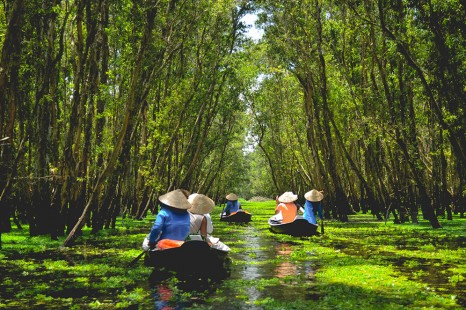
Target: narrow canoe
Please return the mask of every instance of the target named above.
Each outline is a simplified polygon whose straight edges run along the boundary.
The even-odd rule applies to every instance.
[[[230,259],[227,252],[212,248],[207,242],[198,240],[191,240],[185,242],[179,247],[169,249],[148,251],[145,257],[145,265],[149,267],[162,268],[167,270],[174,271],[178,274],[186,276],[204,276],[208,277],[223,276],[229,272]]]
[[[297,216],[293,222],[283,224],[279,222],[273,220],[271,216],[268,221],[270,231],[280,234],[287,234],[293,236],[311,236],[319,234],[317,230],[318,225],[309,223],[308,221],[301,216]]]
[[[251,221],[252,215],[252,214],[247,211],[243,210],[239,210],[239,211],[233,213],[227,216],[222,214],[221,218],[220,219],[221,221],[239,223],[247,223]]]

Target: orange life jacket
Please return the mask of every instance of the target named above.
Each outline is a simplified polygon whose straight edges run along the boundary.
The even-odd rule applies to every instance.
[[[157,244],[157,248],[158,250],[162,250],[179,247],[185,242],[183,241],[168,239],[161,239]]]

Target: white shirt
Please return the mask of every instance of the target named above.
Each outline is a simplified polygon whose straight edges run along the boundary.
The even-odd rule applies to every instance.
[[[212,220],[210,216],[210,214],[203,214],[205,215],[199,214],[193,214],[189,212],[188,212],[190,216],[190,234],[195,234],[199,232],[202,222],[203,218],[205,217],[207,221],[207,233],[210,234],[213,232],[213,227]]]

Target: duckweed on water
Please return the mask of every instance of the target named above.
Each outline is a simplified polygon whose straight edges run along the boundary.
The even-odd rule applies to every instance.
[[[395,225],[390,222],[379,222],[369,215],[359,214],[350,216],[350,222],[344,223],[325,219],[325,235],[300,238],[269,232],[267,220],[274,212],[275,202],[242,202],[243,208],[253,213],[253,221],[246,226],[222,222],[214,215],[214,236],[218,237],[232,249],[229,255],[232,259],[231,276],[220,281],[182,281],[172,276],[160,281],[150,282],[152,269],[143,266],[142,261],[129,269],[128,263],[141,253],[140,246],[154,219],[154,215],[143,221],[121,220],[115,230],[104,230],[93,236],[86,227],[72,248],[60,248],[64,238],[52,242],[48,236],[29,237],[27,227],[22,231],[15,229],[10,233],[2,235],[3,248],[0,252],[0,308],[16,309],[33,308],[96,309],[131,308],[150,309],[161,303],[185,309],[313,309],[414,309],[427,308],[460,309],[466,307],[465,284],[466,278],[465,251],[466,220],[455,217],[453,221],[441,220],[443,229],[432,230],[426,220],[416,224]]]

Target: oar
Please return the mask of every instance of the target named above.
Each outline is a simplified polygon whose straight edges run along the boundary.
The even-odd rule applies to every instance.
[[[220,220],[224,217],[223,214],[226,207],[227,206],[223,207],[222,206],[222,210],[220,216]]]
[[[147,251],[144,251],[141,253],[128,264],[128,267],[133,267],[146,252]]]

